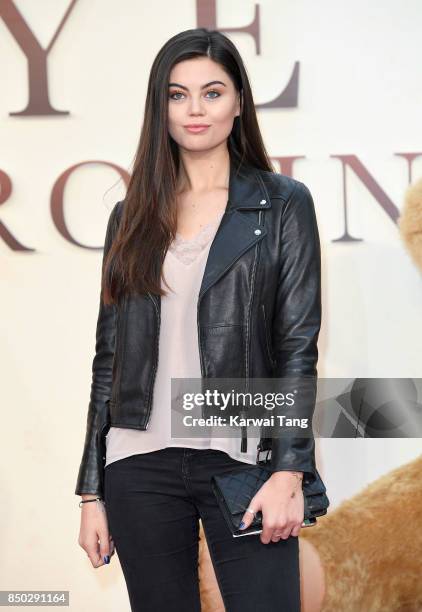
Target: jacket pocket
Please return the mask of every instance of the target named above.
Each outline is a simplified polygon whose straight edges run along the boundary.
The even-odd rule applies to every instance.
[[[227,324],[224,323],[207,326],[200,326],[199,336],[200,344],[199,349],[203,359],[203,376],[211,378],[244,378],[246,374],[245,341],[245,326],[238,324]]]
[[[267,355],[272,368],[276,367],[275,366],[275,361],[273,357],[272,350],[272,345],[268,327],[267,323],[267,319],[265,309],[265,305],[261,303],[261,307],[263,322],[265,338],[265,342]]]

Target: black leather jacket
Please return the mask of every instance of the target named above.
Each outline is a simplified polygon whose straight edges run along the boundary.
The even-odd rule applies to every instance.
[[[320,243],[312,195],[305,184],[287,176],[242,166],[239,172],[231,161],[229,195],[226,210],[210,248],[197,303],[198,341],[202,376],[227,378],[296,376],[303,374],[317,378],[318,338],[321,321]],[[149,294],[145,296],[131,295],[120,305],[105,306],[100,299],[85,442],[75,491],[77,495],[88,493],[102,495],[105,458],[105,436],[110,426],[146,430],[151,417],[152,398],[158,359],[161,297]],[[258,449],[271,449],[271,468],[275,470],[291,470],[315,473],[314,440],[313,436],[262,438]],[[110,214],[104,248],[104,256],[113,241],[124,201],[116,203]],[[311,423],[315,405],[315,395],[311,395],[306,410]],[[241,449],[246,450],[244,438]]]

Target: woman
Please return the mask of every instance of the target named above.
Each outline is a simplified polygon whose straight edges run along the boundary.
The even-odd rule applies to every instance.
[[[117,203],[111,213],[105,238],[102,282],[92,386],[84,450],[75,493],[82,496],[80,542],[95,568],[109,562],[116,545],[133,611],[200,611],[198,576],[198,520],[202,521],[226,610],[300,611],[298,536],[305,513],[301,481],[304,472],[315,473],[314,437],[278,436],[272,427],[270,436],[259,438],[259,449],[270,449],[272,474],[251,501],[243,519],[246,529],[259,509],[263,515],[263,533],[233,539],[211,489],[210,480],[213,475],[254,465],[259,457],[256,444],[249,445],[244,425],[237,437],[172,437],[170,427],[170,378],[243,379],[291,377],[298,386],[303,375],[316,379],[317,345],[321,315],[319,238],[312,196],[305,184],[274,172],[262,142],[246,71],[236,47],[219,31],[192,29],[174,36],[160,50],[151,68],[142,132],[125,201]],[[311,423],[315,396],[314,385],[295,410],[303,409]]]

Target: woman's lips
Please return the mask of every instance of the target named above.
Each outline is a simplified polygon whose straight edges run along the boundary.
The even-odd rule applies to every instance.
[[[199,133],[204,131],[208,129],[209,126],[201,126],[197,127],[189,126],[184,126],[186,130],[192,133]]]

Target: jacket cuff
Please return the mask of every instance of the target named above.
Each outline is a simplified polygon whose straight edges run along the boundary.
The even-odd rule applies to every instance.
[[[101,450],[98,445],[98,422],[97,415],[91,402],[90,408],[88,412],[87,425],[83,454],[79,469],[75,491],[75,495],[90,494],[94,494],[103,497],[103,480],[101,476],[100,468]]]
[[[285,438],[272,438],[272,444],[271,457],[269,466],[272,471],[298,471],[306,473],[308,478],[312,481],[316,479],[315,462],[315,442],[313,437],[305,438]]]

